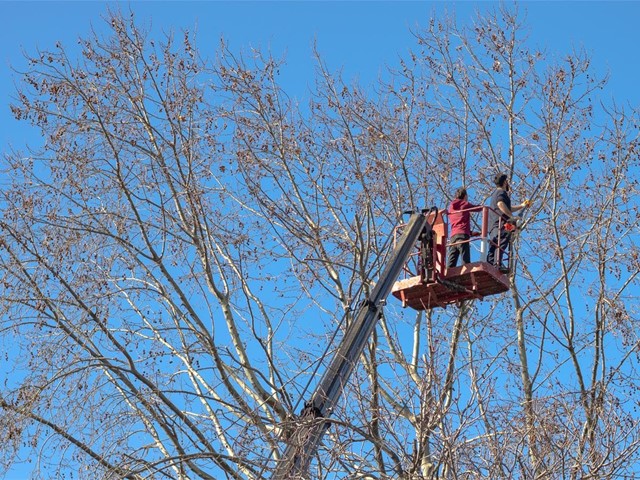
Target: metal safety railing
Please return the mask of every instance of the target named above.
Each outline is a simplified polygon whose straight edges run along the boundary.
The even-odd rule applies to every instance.
[[[503,216],[499,211],[488,206],[478,206],[456,211],[456,213],[470,212],[472,224],[471,233],[479,232],[479,235],[473,235],[468,239],[450,242],[449,237],[449,212],[442,210],[437,213],[440,219],[436,218],[434,224],[434,230],[437,236],[435,245],[441,249],[437,251],[435,266],[440,275],[444,276],[446,272],[446,256],[450,247],[467,243],[477,246],[474,250],[479,252],[480,256],[476,261],[486,262],[488,252],[492,245],[495,249],[495,259],[506,265],[511,265],[511,251],[510,244],[505,248],[501,248],[503,236],[508,234],[505,230],[505,226],[510,223],[504,220]],[[420,245],[416,245],[414,251],[410,256],[401,273],[401,279],[417,276],[420,271]],[[495,214],[498,219],[497,234],[491,238],[492,228],[489,224],[491,212]],[[394,243],[402,234],[406,225],[402,224],[394,228]]]

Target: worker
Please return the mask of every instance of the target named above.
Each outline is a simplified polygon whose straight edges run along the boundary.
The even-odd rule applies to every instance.
[[[521,204],[512,207],[509,192],[510,189],[509,180],[506,174],[497,174],[494,179],[496,187],[490,199],[489,224],[490,233],[489,234],[490,242],[487,254],[487,262],[497,267],[501,272],[507,273],[510,267],[502,265],[503,254],[508,248],[511,240],[511,236],[514,229],[504,227],[508,224],[515,225],[517,218],[513,213],[530,206],[530,201],[526,200]],[[496,249],[498,249],[498,254],[496,259]]]
[[[478,207],[468,201],[468,195],[465,187],[461,187],[455,192],[455,197],[448,209],[448,218],[450,226],[450,245],[448,250],[447,265],[448,268],[456,266],[459,256],[461,256],[463,264],[470,263],[470,246],[469,241],[472,234],[470,220],[470,213],[469,209]]]

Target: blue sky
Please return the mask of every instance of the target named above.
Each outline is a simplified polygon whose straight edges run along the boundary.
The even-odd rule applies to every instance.
[[[289,94],[302,97],[313,80],[312,46],[314,39],[331,69],[343,68],[346,78],[356,77],[366,84],[374,80],[384,66],[393,63],[413,45],[410,29],[426,23],[431,12],[454,11],[460,23],[469,23],[476,9],[482,10],[496,6],[496,2],[365,1],[285,2],[256,1],[218,2],[56,2],[8,2],[0,0],[0,119],[2,126],[0,137],[3,153],[11,146],[19,149],[27,142],[37,141],[37,132],[13,121],[8,106],[13,90],[14,75],[10,66],[20,69],[24,64],[22,52],[50,48],[58,41],[73,49],[78,37],[87,35],[92,27],[98,31],[105,31],[103,17],[108,8],[132,9],[139,20],[157,33],[185,28],[197,30],[200,48],[213,54],[220,38],[226,38],[234,49],[254,46],[271,49],[275,56],[285,55],[288,63],[282,75]],[[592,55],[594,65],[601,72],[611,72],[609,95],[621,103],[640,104],[638,80],[640,69],[640,31],[637,27],[640,16],[640,2],[530,2],[518,3],[527,13],[531,43],[555,55],[562,55],[582,46]]]
[[[288,66],[282,71],[285,88],[292,96],[303,97],[313,79],[312,45],[315,40],[330,69],[343,69],[346,78],[358,78],[365,84],[373,82],[385,65],[392,65],[414,45],[410,29],[427,24],[431,12],[454,11],[460,24],[470,23],[476,9],[484,10],[496,6],[496,2],[434,2],[424,1],[402,2],[379,1],[273,2],[154,2],[150,1],[126,3],[102,2],[8,2],[0,0],[0,143],[3,154],[11,148],[22,149],[26,143],[38,146],[38,132],[12,118],[8,105],[13,94],[15,77],[10,66],[19,70],[25,66],[22,53],[51,48],[59,41],[73,51],[77,38],[89,34],[92,27],[98,32],[107,30],[103,18],[108,8],[133,9],[140,23],[149,25],[154,32],[184,29],[196,30],[200,51],[214,55],[218,40],[224,36],[235,50],[254,46],[271,50],[275,56],[286,56]],[[601,73],[609,72],[611,77],[605,97],[614,97],[619,104],[640,105],[640,31],[637,27],[640,19],[640,2],[540,2],[520,2],[520,8],[526,9],[531,45],[545,49],[552,55],[563,56],[575,48],[584,48],[591,54],[594,67]],[[27,470],[15,471],[5,478],[18,480],[27,477]]]

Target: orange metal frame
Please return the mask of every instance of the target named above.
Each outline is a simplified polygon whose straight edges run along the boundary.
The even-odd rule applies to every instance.
[[[428,219],[434,232],[433,255],[434,273],[428,278],[422,278],[421,271],[420,244],[416,245],[416,251],[410,257],[404,267],[402,277],[395,283],[391,293],[402,302],[402,306],[420,310],[426,310],[437,307],[442,307],[470,299],[482,299],[486,296],[502,293],[510,289],[510,281],[506,275],[484,260],[450,268],[446,268],[446,261],[448,242],[448,224],[445,220],[446,211],[428,212]],[[480,254],[484,257],[491,240],[489,236],[488,222],[490,207],[479,206],[467,210],[471,212],[481,212],[481,235],[462,242],[456,242],[453,246],[466,242],[480,242]],[[495,251],[502,254],[510,264],[510,251],[502,252]],[[403,226],[398,226],[395,233],[397,239]]]

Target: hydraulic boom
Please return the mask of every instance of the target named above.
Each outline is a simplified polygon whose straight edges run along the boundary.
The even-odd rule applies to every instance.
[[[293,434],[287,440],[287,446],[275,469],[272,480],[301,480],[306,478],[309,465],[329,425],[325,419],[331,415],[353,370],[369,339],[381,314],[381,309],[395,282],[421,235],[430,236],[431,230],[426,214],[422,212],[413,214],[371,294],[359,307],[326,371],[311,397],[306,403]]]

